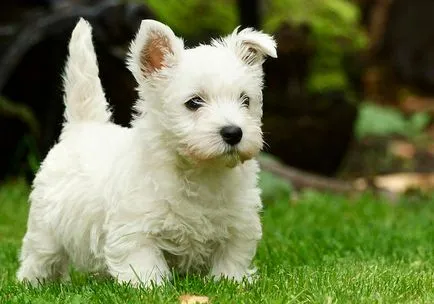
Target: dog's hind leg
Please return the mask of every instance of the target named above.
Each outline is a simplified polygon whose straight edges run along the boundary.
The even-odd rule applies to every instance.
[[[33,285],[49,280],[60,279],[69,280],[68,268],[69,260],[63,248],[56,240],[49,229],[40,226],[36,228],[34,223],[29,222],[29,228],[23,240],[23,245],[20,254],[20,267],[17,273],[17,279],[20,281],[27,281]]]

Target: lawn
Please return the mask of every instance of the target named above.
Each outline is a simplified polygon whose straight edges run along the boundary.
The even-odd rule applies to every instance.
[[[40,288],[32,288],[15,283],[14,277],[17,267],[17,254],[25,229],[28,206],[26,202],[28,188],[22,181],[0,186],[0,303],[179,303],[178,296],[185,294],[207,295],[213,303],[434,303],[434,199],[409,198],[393,204],[367,193],[350,199],[341,196],[310,192],[301,193],[296,201],[290,202],[283,194],[267,202],[263,215],[264,236],[255,261],[260,271],[260,279],[251,286],[236,285],[230,282],[212,283],[197,277],[176,278],[164,287],[151,290],[137,290],[125,285],[118,285],[110,280],[73,272],[71,284],[54,283]]]

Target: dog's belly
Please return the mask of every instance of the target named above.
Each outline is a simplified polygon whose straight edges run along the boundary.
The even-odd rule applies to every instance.
[[[189,244],[185,247],[178,244],[178,250],[164,251],[163,252],[169,267],[176,269],[180,273],[192,272],[201,274],[205,274],[209,271],[210,267],[212,254],[215,250],[216,247],[214,242],[211,241],[204,244]]]
[[[208,236],[199,240],[189,233],[184,233],[177,231],[163,231],[158,238],[158,244],[163,252],[169,267],[174,269],[180,273],[192,272],[202,274],[204,274],[210,270],[212,255],[217,249],[219,243],[215,237]]]

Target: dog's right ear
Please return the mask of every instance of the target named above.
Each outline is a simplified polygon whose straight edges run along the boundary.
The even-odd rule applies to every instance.
[[[129,56],[127,61],[129,70],[132,72],[138,83],[140,83],[153,76],[158,75],[160,71],[167,67],[175,65],[180,55],[184,48],[183,40],[177,37],[169,27],[155,20],[143,20],[139,30],[135,38],[131,44]]]

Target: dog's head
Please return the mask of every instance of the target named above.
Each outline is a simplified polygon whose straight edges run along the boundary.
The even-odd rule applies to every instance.
[[[138,116],[135,120],[146,119],[144,114],[157,116],[168,141],[174,141],[174,147],[180,155],[197,162],[216,160],[221,160],[228,166],[232,167],[245,160],[251,159],[261,150],[263,142],[261,129],[263,76],[262,65],[266,56],[276,57],[276,44],[271,36],[251,29],[236,30],[227,37],[214,41],[209,45],[201,45],[192,49],[184,49],[183,40],[175,36],[170,28],[156,21],[144,20],[131,46],[128,65],[138,83],[139,99],[137,106]]]

